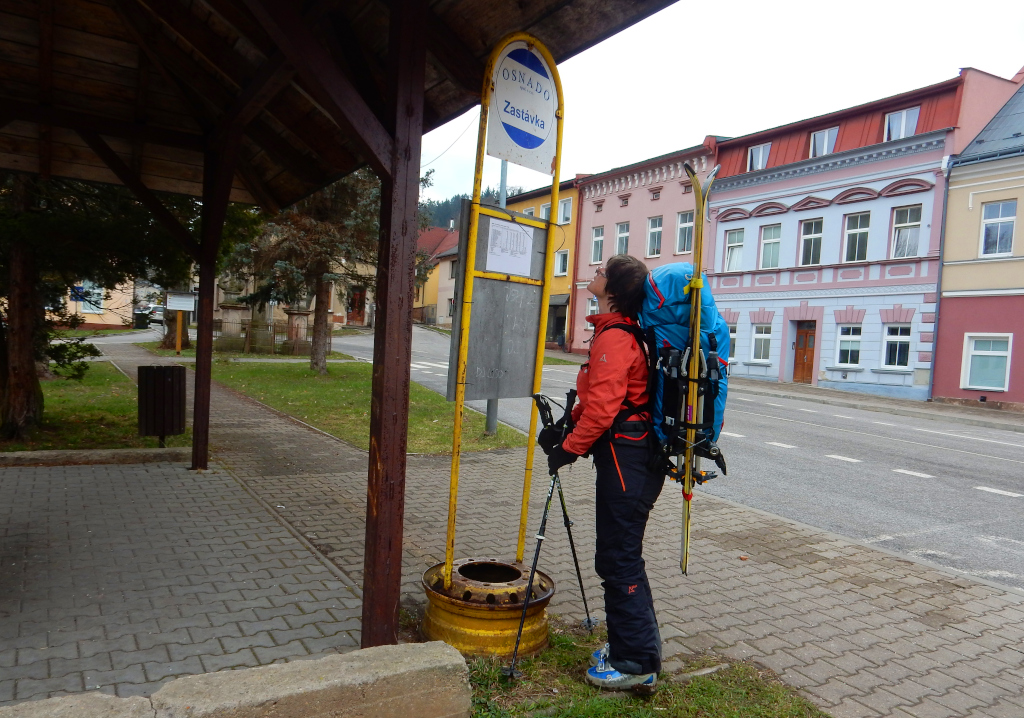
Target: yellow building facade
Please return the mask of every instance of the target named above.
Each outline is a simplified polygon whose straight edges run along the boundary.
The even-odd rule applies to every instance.
[[[575,258],[579,239],[578,233],[580,208],[578,183],[586,175],[578,175],[572,179],[560,182],[558,207],[552,213],[550,205],[550,185],[507,198],[506,208],[513,211],[546,219],[550,218],[554,221],[555,263],[548,318],[547,341],[551,347],[568,344],[566,333],[569,324],[567,319],[571,314],[570,299],[572,295],[571,289],[574,279]]]

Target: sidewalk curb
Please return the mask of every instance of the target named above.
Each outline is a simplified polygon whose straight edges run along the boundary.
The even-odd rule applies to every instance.
[[[783,522],[792,526],[816,533],[834,540],[840,540],[867,549],[875,551],[942,573],[946,573],[961,579],[979,583],[993,589],[1013,594],[1024,598],[1024,589],[1006,585],[949,567],[944,566],[860,540],[792,519],[713,494],[705,493],[705,497],[715,500]],[[705,540],[714,541],[713,536],[707,536]]]
[[[1024,424],[993,421],[960,415],[909,409],[896,406],[887,406],[850,401],[829,397],[819,397],[796,393],[790,393],[744,387],[731,387],[731,393],[743,393],[776,398],[799,400],[828,405],[931,420],[947,420],[969,425],[1020,433],[1024,433]]]
[[[0,453],[0,468],[9,467],[92,465],[112,465],[150,463],[189,463],[191,459],[191,447],[170,447],[166,448],[98,449],[18,451]]]

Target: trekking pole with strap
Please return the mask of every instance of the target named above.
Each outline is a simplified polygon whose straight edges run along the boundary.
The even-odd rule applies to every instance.
[[[559,477],[557,472],[552,472],[539,531],[536,535],[537,543],[533,559],[514,649],[510,665],[502,669],[503,674],[514,679],[520,678],[522,674],[516,668],[518,653],[537,568],[542,543],[545,538],[546,525],[555,488],[557,488],[576,572],[586,615],[582,625],[592,631],[598,622],[590,616],[576,551],[571,531],[572,522],[569,517]],[[538,393],[533,396],[544,428],[555,426],[550,404],[546,397]],[[567,434],[566,430],[571,420],[571,412],[577,396],[576,390],[570,390],[567,395],[563,424],[562,439]]]
[[[697,425],[702,423],[703,398],[698,395],[699,383],[708,376],[707,361],[701,347],[701,325],[703,276],[702,271],[703,249],[703,228],[707,197],[720,167],[715,166],[702,186],[696,171],[688,163],[684,163],[684,169],[693,185],[695,206],[693,248],[693,274],[689,285],[691,305],[689,343],[687,349],[688,357],[684,358],[685,367],[680,367],[686,379],[686,396],[683,412],[683,424],[686,428],[685,435],[684,453],[677,457],[677,468],[682,464],[683,498],[680,568],[683,575],[687,574],[691,520],[691,505],[695,475],[699,470],[699,458],[694,454],[697,438]]]

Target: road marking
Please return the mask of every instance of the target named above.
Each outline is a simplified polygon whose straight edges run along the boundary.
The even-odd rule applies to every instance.
[[[448,368],[449,365],[447,363],[425,362],[421,362],[421,364],[438,368]]]
[[[891,426],[896,426],[896,424],[886,422],[874,421],[872,423],[880,425]]]
[[[764,442],[767,444],[783,448],[791,449],[792,448],[797,448],[796,446],[783,443],[775,442]]]
[[[855,430],[847,429],[783,417],[762,414],[755,412],[733,409],[734,413],[744,414],[781,421],[800,424],[829,430],[862,435],[881,439],[887,442],[905,443],[975,456],[1014,463],[1024,464],[1024,460],[1014,459],[936,445],[915,441],[886,436]]]
[[[818,411],[817,410],[813,410],[796,407],[791,407],[796,409],[797,410],[809,413],[818,413]]]
[[[934,476],[923,473],[900,469],[893,469],[894,472],[917,477],[922,478],[934,478]]]
[[[973,436],[968,436],[953,433],[914,427],[907,427],[913,430],[921,432],[945,435],[955,438],[992,443],[1020,448],[1024,448],[1024,444],[1018,444]]]
[[[745,435],[744,435],[733,433],[723,431],[722,430],[721,435],[738,438],[745,438]]]
[[[837,418],[851,419],[851,420],[855,418],[853,417],[846,416],[844,415],[832,415]]]
[[[755,400],[747,398],[740,397],[736,396],[731,397],[735,400],[751,402]]]
[[[839,455],[826,455],[827,458],[831,458],[843,461],[854,463],[861,463],[862,460],[857,459],[843,456]]]
[[[993,493],[1010,497],[1020,497],[1024,496],[1024,494],[1021,494],[993,488],[981,486],[976,486],[975,489]]]
[[[766,405],[770,406],[779,407],[783,407],[784,409],[784,405],[776,404],[768,402],[765,402]]]

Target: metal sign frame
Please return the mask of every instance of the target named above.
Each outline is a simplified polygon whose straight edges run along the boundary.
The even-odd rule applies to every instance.
[[[506,220],[510,218],[509,213],[500,208],[481,205],[482,178],[491,98],[494,91],[494,74],[497,60],[508,45],[515,42],[523,42],[541,54],[547,64],[557,94],[555,155],[553,165],[550,207],[558,208],[561,151],[564,114],[563,92],[556,63],[548,49],[536,38],[526,33],[516,32],[503,37],[493,48],[486,64],[481,99],[476,162],[464,266],[464,284],[460,317],[460,338],[458,358],[448,520],[443,578],[445,590],[451,587],[454,558],[455,531],[461,445],[461,436],[464,411],[468,346],[474,278],[484,278],[543,287],[542,292],[533,385],[534,393],[540,393],[550,292],[554,266],[554,213],[546,220],[515,217],[516,222],[548,230],[543,279],[537,280],[510,274],[476,270],[476,254],[480,214]],[[523,560],[535,445],[534,437],[537,429],[537,407],[531,405],[527,452],[516,554],[517,563]]]

